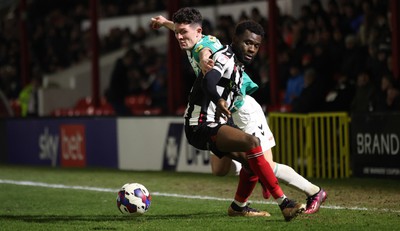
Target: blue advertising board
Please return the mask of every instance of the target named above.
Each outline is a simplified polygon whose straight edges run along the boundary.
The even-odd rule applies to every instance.
[[[8,120],[6,123],[8,163],[15,164],[43,165],[67,167],[82,167],[89,166],[118,168],[118,157],[116,127],[116,118],[44,118],[42,119],[22,119]]]
[[[6,120],[1,119],[0,122],[0,163],[6,162],[7,153],[7,149],[6,136],[7,138],[5,126],[6,122]]]

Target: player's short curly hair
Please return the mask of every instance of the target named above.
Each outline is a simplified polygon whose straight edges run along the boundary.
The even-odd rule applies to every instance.
[[[237,36],[241,35],[247,30],[249,30],[251,32],[261,36],[262,38],[263,36],[264,38],[265,34],[263,27],[258,23],[252,20],[245,20],[240,22],[236,25],[235,32],[235,36]]]
[[[174,13],[172,17],[172,21],[175,23],[184,24],[199,24],[201,27],[203,19],[201,14],[197,9],[188,7],[187,7],[179,9],[177,12]]]

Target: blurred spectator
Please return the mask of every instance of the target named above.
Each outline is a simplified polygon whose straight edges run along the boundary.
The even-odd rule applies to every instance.
[[[320,0],[311,0],[310,5],[310,12],[311,18],[315,21],[319,21],[319,20],[324,23],[327,23],[327,15],[321,4]]]
[[[360,113],[370,112],[374,111],[374,103],[376,96],[376,89],[370,79],[370,75],[367,71],[363,71],[358,74],[357,79],[355,93],[355,95],[351,103],[351,112],[354,113]]]
[[[388,19],[385,14],[378,14],[377,17],[376,21],[372,29],[373,29],[370,36],[369,42],[373,42],[377,44],[385,44],[389,46],[390,46],[391,40],[391,34],[390,27],[388,23]]]
[[[326,9],[327,17],[331,18],[335,16],[338,16],[340,13],[339,5],[336,0],[329,0],[327,6],[327,11]]]
[[[279,90],[285,90],[287,85],[287,82],[290,77],[290,64],[291,66],[289,50],[287,49],[285,49],[283,50],[278,51],[278,72],[279,86]]]
[[[144,93],[148,88],[154,79],[154,75],[147,75],[142,68],[138,68],[138,66],[131,66],[128,68],[127,75],[128,81],[127,92],[126,96],[131,95],[138,95]]]
[[[331,68],[336,70],[340,69],[343,57],[345,50],[345,45],[342,32],[338,29],[334,29],[332,33],[332,40],[329,41],[327,45],[327,51],[330,57],[329,59],[330,59],[332,66]]]
[[[0,68],[0,88],[8,99],[14,99],[18,98],[19,90],[20,92],[21,86],[20,82],[18,79],[18,75],[17,71],[15,67],[11,65],[5,65],[1,67]]]
[[[157,59],[157,65],[158,67],[153,74],[155,78],[154,79],[149,87],[149,91],[152,101],[152,106],[161,108],[164,113],[168,110],[167,105],[168,88],[167,85],[167,77],[168,75],[166,66],[164,65],[166,62],[165,57],[161,56],[160,55]]]
[[[288,80],[287,81],[287,85],[286,89],[283,103],[286,104],[291,104],[294,99],[298,97],[303,89],[304,85],[304,76],[298,64],[292,64],[289,69],[290,71],[290,76]]]
[[[358,34],[360,40],[360,44],[363,46],[367,46],[370,41],[369,40],[369,36],[371,33],[373,27],[376,20],[376,14],[371,7],[372,7],[370,2],[368,1],[364,1],[361,3],[362,17],[362,21],[359,29]]]
[[[250,18],[250,19],[255,21],[257,22],[264,27],[264,30],[267,31],[267,27],[268,23],[266,18],[262,15],[261,14],[259,10],[259,9],[254,7],[254,8],[251,9]]]
[[[357,10],[355,4],[354,6],[353,2],[346,2],[343,7],[345,24],[346,24],[347,27],[350,27],[351,33],[358,33],[359,29],[363,19],[362,17]]]
[[[318,43],[313,47],[313,51],[311,65],[315,70],[316,71],[316,75],[320,78],[321,82],[325,88],[326,87],[332,84],[332,79],[334,67],[332,65],[332,61],[331,63],[330,57],[326,49],[322,44]]]
[[[32,116],[35,117],[39,115],[38,100],[38,90],[41,85],[41,78],[40,74],[38,74],[33,76],[29,84],[26,85],[21,91],[18,98],[21,108],[21,116],[24,117]]]
[[[374,103],[374,107],[375,111],[400,111],[400,98],[399,89],[395,87],[395,82],[392,76],[388,75],[383,75],[381,79],[381,82],[379,90],[377,92],[376,96],[376,100]]]
[[[381,78],[382,74],[390,73],[387,65],[388,53],[387,49],[383,46],[380,47],[375,44],[370,44],[368,47],[368,56],[366,60],[365,69],[369,72],[371,76],[371,80],[375,86],[380,86],[381,82]]]
[[[359,47],[357,42],[357,38],[353,35],[348,35],[345,39],[345,49],[342,57],[342,61],[340,69],[341,72],[347,76],[350,80],[351,81],[355,82],[356,79],[358,74],[362,71],[365,63],[365,58],[366,56]]]
[[[350,83],[350,82],[347,76],[340,73],[337,73],[336,79],[336,83],[328,92],[325,98],[325,111],[342,111],[349,112],[350,110],[351,99],[353,99],[354,95],[354,85]]]
[[[110,77],[110,82],[105,94],[108,101],[112,105],[114,109],[116,114],[123,116],[131,115],[131,111],[127,107],[125,104],[125,99],[131,92],[131,81],[129,81],[129,76],[132,72],[132,68],[136,59],[138,59],[138,53],[133,49],[128,49],[122,58],[117,59]]]
[[[317,79],[316,73],[314,69],[307,69],[304,73],[304,87],[301,92],[299,96],[292,101],[292,112],[298,113],[302,113],[317,112],[322,110],[324,99],[324,93],[320,83]]]
[[[399,112],[400,110],[400,90],[396,88],[389,88],[387,94],[387,98],[386,102],[389,110],[391,111],[395,111]]]

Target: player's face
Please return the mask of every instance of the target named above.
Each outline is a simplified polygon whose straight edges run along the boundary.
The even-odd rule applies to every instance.
[[[192,49],[199,40],[200,40],[201,36],[202,29],[199,25],[195,24],[185,24],[175,23],[175,36],[179,43],[180,48],[184,50],[188,50]]]
[[[232,45],[235,51],[237,58],[244,64],[250,64],[253,60],[254,58],[257,54],[262,41],[262,36],[256,34],[251,32],[247,29],[242,35],[234,37]]]

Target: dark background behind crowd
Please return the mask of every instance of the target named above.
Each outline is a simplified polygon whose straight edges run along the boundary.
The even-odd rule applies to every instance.
[[[299,18],[288,15],[278,14],[279,30],[278,48],[279,88],[281,103],[278,108],[269,108],[269,89],[267,35],[261,50],[252,66],[246,70],[260,88],[254,95],[257,101],[268,110],[280,110],[304,113],[322,111],[370,112],[375,111],[400,111],[399,80],[394,78],[392,70],[391,41],[391,28],[388,11],[389,0],[330,0],[323,6],[319,0],[310,0],[307,5],[302,5]],[[42,76],[66,69],[91,58],[90,41],[90,32],[81,28],[82,21],[89,18],[88,1],[71,0],[67,1],[33,0],[27,4],[27,20],[30,62],[29,77],[37,83]],[[159,109],[157,114],[165,114],[167,102],[167,77],[166,54],[155,47],[142,45],[143,40],[166,33],[167,30],[154,31],[149,27],[139,27],[135,32],[127,28],[113,28],[107,35],[100,38],[100,54],[103,55],[119,49],[127,49],[125,55],[116,61],[108,90],[101,93],[105,99],[112,102],[113,108],[118,115],[132,115],[132,110],[126,104],[127,96],[144,95],[149,96],[148,106]],[[0,28],[0,89],[9,102],[20,100],[23,89],[20,70],[20,39],[18,27],[18,9],[2,17]],[[99,18],[106,18],[163,11],[167,1],[157,0],[117,1],[103,0],[99,4]],[[217,36],[224,43],[229,45],[235,23],[243,19],[252,19],[257,21],[267,29],[268,19],[255,8],[248,12],[242,12],[238,19],[230,15],[219,15],[214,25],[205,18],[203,32]],[[185,92],[188,92],[195,77],[185,56],[181,55],[184,64]],[[202,6],[215,4],[216,1],[202,1],[181,1],[181,6]],[[231,3],[244,1],[218,1],[218,3]],[[28,115],[35,115],[35,108]]]

